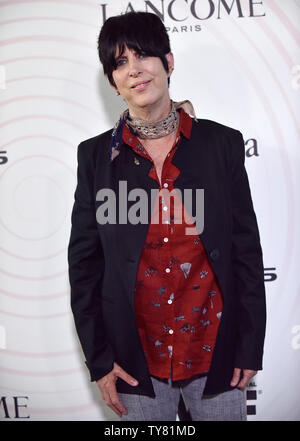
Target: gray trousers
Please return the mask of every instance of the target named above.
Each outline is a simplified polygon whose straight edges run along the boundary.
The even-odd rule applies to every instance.
[[[247,421],[246,400],[246,392],[236,388],[216,395],[206,396],[202,397],[206,381],[206,376],[197,376],[187,380],[173,381],[170,379],[161,379],[151,376],[151,378],[156,396],[155,398],[147,396],[141,395],[119,393],[120,400],[128,412],[127,415],[122,415],[121,421],[176,421],[180,396],[181,393],[193,421]]]

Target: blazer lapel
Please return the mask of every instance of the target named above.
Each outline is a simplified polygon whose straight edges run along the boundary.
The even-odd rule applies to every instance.
[[[174,188],[178,188],[183,195],[185,189],[191,189],[193,197],[192,212],[196,214],[196,189],[204,190],[203,223],[204,223],[203,230],[199,235],[208,254],[215,245],[215,234],[217,230],[216,222],[218,222],[217,208],[221,202],[216,200],[216,179],[214,175],[215,166],[212,163],[212,158],[211,153],[213,146],[210,140],[206,140],[205,136],[199,136],[199,132],[195,130],[195,123],[193,123],[193,128],[190,140],[183,138],[174,155],[172,161],[176,167],[180,169],[180,174],[174,182]]]
[[[152,167],[151,161],[137,154],[129,147],[124,145],[118,156],[111,164],[112,172],[116,184],[120,184],[120,181],[124,181],[124,190],[127,189],[127,213],[130,217],[130,210],[135,204],[139,204],[146,215],[146,222],[134,224],[129,220],[123,224],[117,223],[117,237],[120,244],[120,251],[126,270],[124,274],[127,280],[129,301],[134,310],[134,291],[139,262],[144,245],[151,220],[152,207],[151,204],[151,194],[159,190],[158,183],[147,175]],[[117,207],[119,196],[118,188],[116,192],[117,198]],[[128,200],[131,191],[133,201]],[[142,201],[139,196],[140,193]]]

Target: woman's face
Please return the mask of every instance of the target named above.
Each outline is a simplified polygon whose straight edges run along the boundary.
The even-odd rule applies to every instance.
[[[113,78],[117,89],[126,101],[132,116],[138,117],[139,110],[147,108],[151,109],[154,106],[165,106],[170,100],[168,86],[168,79],[173,69],[174,62],[172,53],[167,54],[166,58],[168,62],[169,69],[169,73],[167,73],[160,58],[151,56],[141,55],[130,49],[126,45],[124,53],[120,56],[116,52],[116,61],[117,67],[113,72]]]

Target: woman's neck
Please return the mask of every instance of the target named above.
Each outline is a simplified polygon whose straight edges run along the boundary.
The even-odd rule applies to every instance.
[[[147,106],[140,108],[130,108],[129,106],[129,112],[130,116],[136,119],[137,119],[149,122],[156,122],[161,120],[167,117],[171,110],[171,102],[170,97],[164,104],[160,105]]]

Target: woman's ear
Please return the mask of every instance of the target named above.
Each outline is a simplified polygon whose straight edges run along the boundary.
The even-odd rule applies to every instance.
[[[166,57],[168,65],[168,76],[170,77],[174,69],[174,56],[172,52],[170,52],[166,54]]]
[[[120,95],[120,93],[117,88],[117,87],[112,84],[109,82],[110,85],[114,90],[116,94],[116,95]]]

